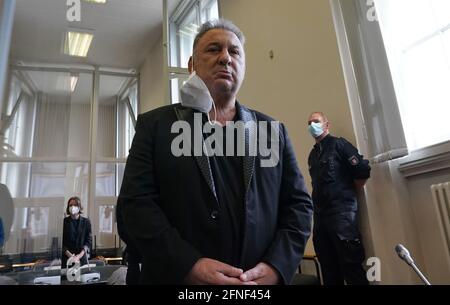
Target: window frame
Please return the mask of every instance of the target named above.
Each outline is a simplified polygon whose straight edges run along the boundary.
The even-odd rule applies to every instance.
[[[183,68],[181,62],[180,37],[177,37],[177,29],[194,9],[196,13],[197,24],[201,26],[202,22],[201,17],[202,9],[206,7],[212,6],[214,2],[217,2],[218,13],[219,19],[221,15],[218,0],[181,0],[171,15],[169,15],[168,6],[169,8],[169,0],[163,0],[163,44],[164,52],[163,59],[165,63],[164,67],[165,95],[165,99],[169,105],[174,102],[173,99],[171,82],[173,78],[187,79],[190,73],[189,73],[188,68]],[[176,64],[171,63],[173,58],[176,58]]]
[[[358,146],[364,154],[368,155],[372,163],[380,163],[399,158],[399,170],[405,172],[415,167],[425,170],[421,164],[431,165],[436,162],[436,166],[441,169],[450,167],[441,164],[449,158],[450,140],[418,149],[408,150],[406,139],[388,60],[380,27],[376,19],[370,22],[367,17],[374,4],[373,0],[329,0],[332,13],[345,81],[348,95],[354,130]],[[365,117],[364,110],[370,100],[383,101],[384,113],[381,114],[385,119],[382,125],[385,134],[387,130],[392,134],[387,133],[384,139],[390,146],[381,153],[375,152],[369,144],[370,118]],[[356,13],[349,14],[348,5],[353,5]],[[352,24],[355,29],[353,33],[346,27],[346,23]],[[375,132],[383,135],[383,130]]]
[[[133,116],[132,124],[135,125],[136,111],[139,106],[140,74],[133,71],[118,71],[115,69],[103,68],[86,65],[81,66],[75,65],[66,66],[60,65],[47,65],[41,64],[25,65],[27,64],[18,65],[12,64],[10,67],[10,81],[12,78],[12,74],[16,72],[29,71],[74,73],[85,73],[92,76],[92,80],[90,104],[89,153],[86,157],[35,157],[31,156],[4,157],[0,157],[0,162],[7,164],[28,164],[30,178],[29,179],[31,183],[32,172],[31,168],[33,164],[42,163],[63,163],[67,165],[78,163],[82,163],[87,164],[88,169],[87,197],[84,205],[85,209],[85,214],[91,218],[92,228],[93,235],[98,232],[99,216],[97,210],[105,201],[108,201],[108,205],[115,205],[120,188],[119,181],[119,166],[126,163],[126,157],[119,157],[117,153],[118,141],[118,133],[116,133],[116,152],[114,158],[108,158],[97,156],[97,142],[99,95],[100,76],[106,75],[124,77],[134,79],[123,90],[123,95],[129,95],[131,86],[136,86],[136,101],[129,107],[127,112],[129,116]],[[44,204],[52,203],[50,210],[51,219],[57,218],[59,214],[55,211],[64,206],[64,212],[67,198],[61,204],[62,196],[45,198],[37,197],[30,197],[30,193],[31,185],[30,183],[26,191],[27,197],[22,198],[13,196],[14,208],[32,207],[38,207]],[[114,182],[115,196],[96,196],[97,169],[96,166],[100,163],[113,163],[115,170],[115,177]],[[49,225],[49,233],[47,237],[41,237],[47,242],[53,238],[53,229]],[[21,253],[21,249],[9,245],[8,249],[18,250],[18,253],[14,252],[8,253],[13,255]],[[114,223],[112,235],[117,235],[117,229]],[[33,249],[33,252],[39,253],[42,249]],[[26,94],[28,94],[27,90],[21,88]],[[119,110],[119,108],[116,108],[116,117]],[[58,238],[61,246],[62,239]],[[35,124],[35,117],[32,124]],[[24,81],[19,80],[20,84]],[[116,128],[118,128],[116,120]],[[9,105],[2,105],[6,107]]]
[[[450,133],[447,139],[436,141],[428,145],[418,144],[423,141],[424,137],[418,137],[414,136],[417,130],[414,126],[416,121],[409,119],[411,112],[417,111],[421,108],[410,102],[408,96],[411,96],[412,91],[406,90],[405,83],[405,75],[407,75],[404,70],[406,55],[408,53],[416,51],[428,43],[435,43],[439,44],[446,34],[450,36],[450,20],[444,23],[440,20],[442,24],[430,25],[418,35],[413,35],[414,38],[410,40],[402,47],[401,51],[393,52],[387,48],[386,53],[391,69],[393,81],[396,87],[399,103],[399,108],[404,121],[405,138],[410,141],[408,147],[411,153],[417,150],[423,150],[433,146],[450,142]],[[445,52],[445,45],[442,49],[438,48],[432,50],[438,52],[442,50]],[[380,20],[379,25],[381,31],[383,28],[383,24]],[[428,8],[432,9],[433,5],[430,1]],[[450,57],[448,55],[446,64],[450,63]],[[372,0],[376,7],[378,1]],[[385,29],[383,35],[387,35]],[[418,129],[424,129],[421,125]],[[390,36],[387,40],[392,41]],[[410,90],[412,86],[407,86]],[[448,49],[446,53],[450,52]],[[399,53],[403,53],[401,56]],[[423,14],[422,16],[427,16]]]
[[[370,8],[365,0],[329,0],[331,8],[346,86],[347,90],[354,129],[358,146],[363,153],[368,156],[372,163],[380,163],[403,157],[409,154],[404,133],[397,101],[386,52],[379,25],[376,20],[368,20],[367,16]]]

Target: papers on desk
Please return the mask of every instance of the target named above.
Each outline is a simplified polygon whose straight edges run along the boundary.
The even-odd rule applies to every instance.
[[[88,268],[92,268],[96,267],[96,264],[87,264],[83,265],[79,268],[81,269]]]
[[[86,283],[95,282],[100,280],[100,273],[89,273],[85,274],[82,274],[81,277],[81,282]]]
[[[44,277],[38,277],[34,279],[34,284],[37,285],[60,285],[61,283],[61,276],[48,276]]]
[[[57,270],[61,269],[61,267],[59,264],[58,266],[54,266],[44,267],[44,271]]]

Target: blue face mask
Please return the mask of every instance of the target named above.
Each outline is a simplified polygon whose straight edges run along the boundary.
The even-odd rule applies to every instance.
[[[324,130],[323,129],[323,125],[324,124],[320,123],[310,122],[312,123],[308,126],[308,130],[311,135],[315,138],[316,138],[323,134]]]

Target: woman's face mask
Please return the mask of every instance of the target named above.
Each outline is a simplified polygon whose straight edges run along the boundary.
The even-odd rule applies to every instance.
[[[71,214],[71,215],[75,215],[79,213],[79,207],[77,206],[71,206],[69,209],[69,210]]]
[[[308,126],[308,130],[313,137],[316,138],[323,134],[324,130],[323,127],[323,123],[322,123],[310,122],[312,123]]]

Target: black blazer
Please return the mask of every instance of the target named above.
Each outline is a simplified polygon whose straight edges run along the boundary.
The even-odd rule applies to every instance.
[[[171,152],[172,140],[180,134],[171,132],[172,123],[179,120],[185,120],[194,131],[194,110],[176,104],[159,108],[138,116],[136,131],[127,162],[118,203],[123,214],[123,226],[132,237],[143,256],[143,283],[170,284],[180,284],[197,260],[202,257],[220,259],[220,216],[221,208],[218,202],[208,157],[204,155],[175,157]],[[246,188],[243,242],[239,267],[248,270],[260,262],[267,262],[279,271],[283,284],[289,284],[303,255],[306,243],[310,235],[312,211],[312,201],[306,189],[303,177],[298,167],[293,149],[284,126],[280,124],[279,141],[279,163],[274,167],[260,167],[261,155],[243,157],[244,184]],[[236,103],[238,119],[247,122],[273,121],[269,117]],[[248,132],[244,140],[247,148],[253,132]]]
[[[89,219],[84,217],[80,216],[80,223],[78,227],[77,238],[75,243],[70,243],[70,237],[71,231],[70,220],[71,216],[64,217],[63,230],[62,257],[62,266],[65,267],[68,258],[65,253],[67,249],[72,253],[77,254],[84,249],[86,254],[82,257],[81,261],[82,265],[87,263],[87,254],[90,252],[92,244],[92,237],[91,224]]]

